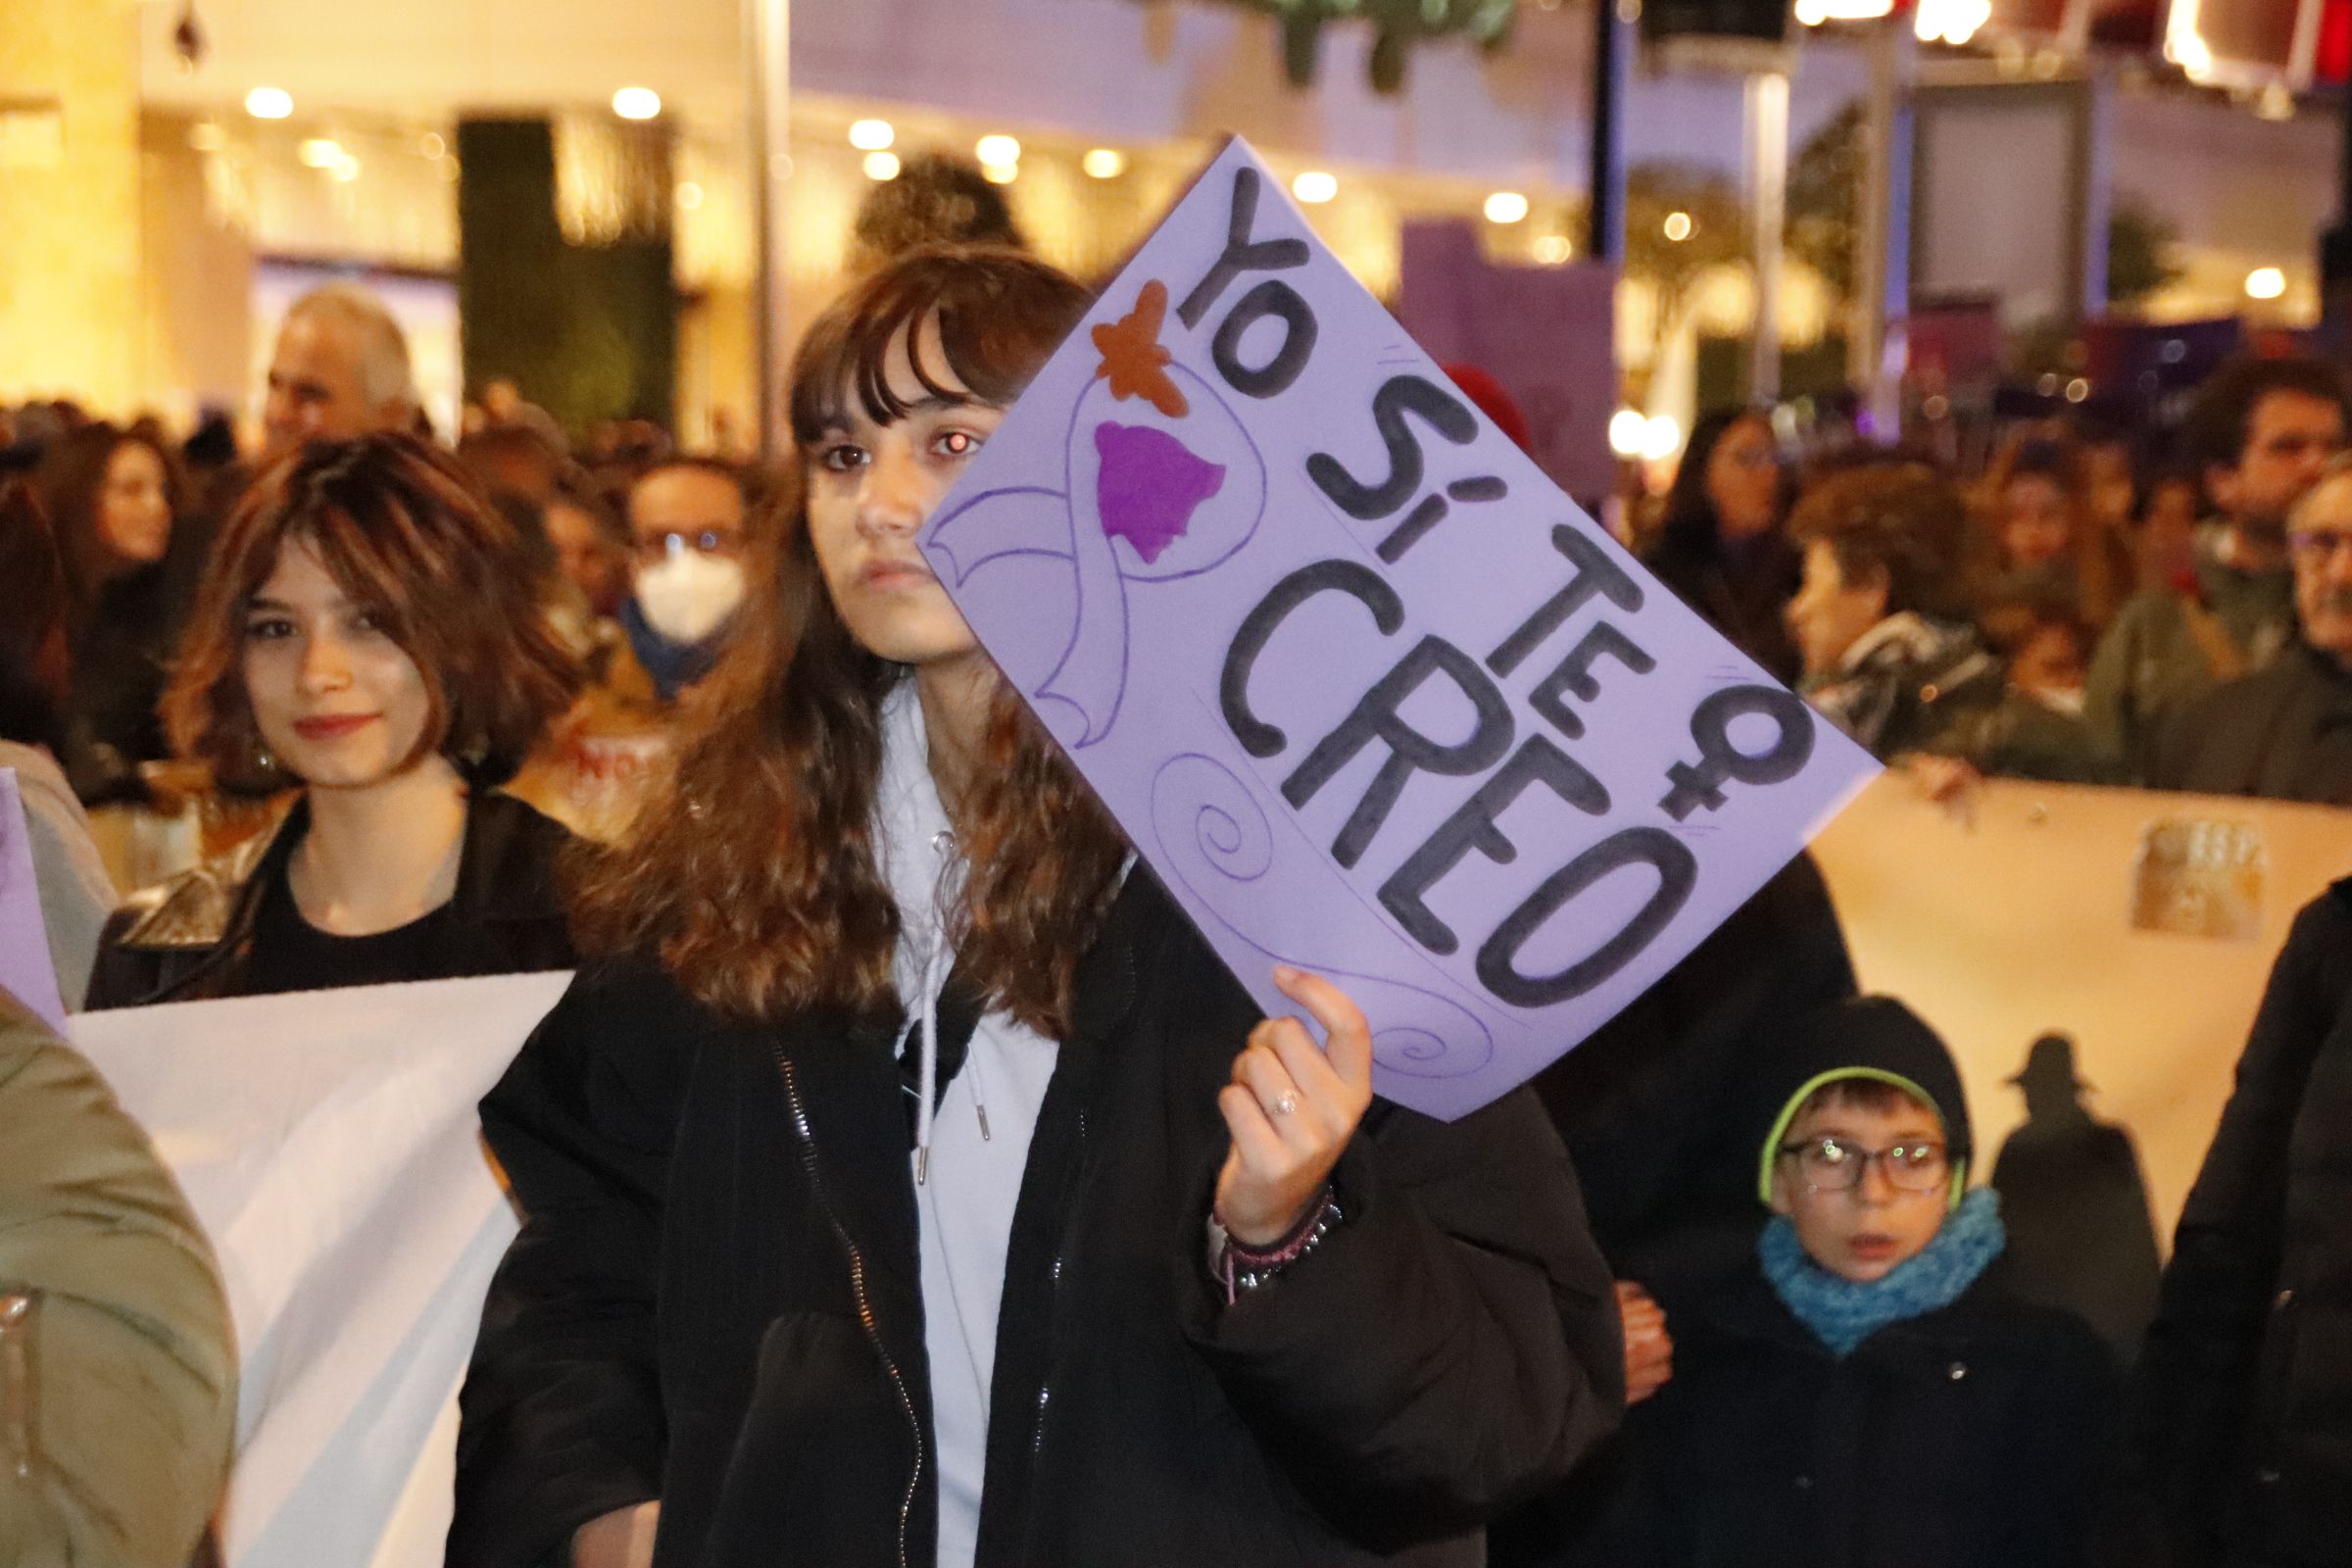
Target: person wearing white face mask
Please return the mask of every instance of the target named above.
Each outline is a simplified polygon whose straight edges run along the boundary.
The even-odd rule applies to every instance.
[[[648,471],[630,490],[627,511],[634,548],[630,593],[618,615],[633,653],[666,703],[710,671],[746,586],[742,557],[747,541],[748,495],[742,477],[728,466],[705,460],[678,460]]]
[[[606,842],[619,836],[643,800],[644,786],[671,746],[679,697],[710,674],[734,630],[746,589],[746,562],[755,508],[748,471],[709,458],[677,458],[649,468],[630,486],[624,506],[630,540],[626,588],[610,621],[597,622],[589,689],[508,788],[580,836]]]

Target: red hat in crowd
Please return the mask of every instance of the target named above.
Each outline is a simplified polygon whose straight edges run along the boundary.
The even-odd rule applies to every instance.
[[[1492,421],[1523,451],[1532,451],[1532,429],[1524,414],[1502,384],[1487,371],[1469,364],[1454,364],[1442,367],[1445,372],[1456,385]]]

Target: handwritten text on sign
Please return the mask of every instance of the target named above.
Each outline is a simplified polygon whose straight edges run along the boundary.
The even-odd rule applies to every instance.
[[[1246,145],[1232,142],[1045,368],[936,514],[921,544],[971,624],[1226,962],[1269,1009],[1292,1010],[1269,981],[1277,960],[1332,975],[1372,1017],[1381,1093],[1443,1117],[1466,1113],[1528,1078],[1637,996],[1778,868],[1873,771],[1872,761],[1650,580],[1468,403],[1309,232]]]

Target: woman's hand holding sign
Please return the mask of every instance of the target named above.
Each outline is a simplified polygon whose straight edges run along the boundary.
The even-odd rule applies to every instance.
[[[1306,1222],[1321,1198],[1326,1181],[1371,1102],[1372,1045],[1369,1026],[1357,1005],[1334,984],[1287,966],[1275,968],[1275,984],[1323,1025],[1329,1045],[1319,1048],[1296,1016],[1265,1020],[1253,1029],[1218,1101],[1233,1139],[1215,1189],[1214,1215],[1234,1241],[1247,1248],[1263,1249],[1279,1244]]]

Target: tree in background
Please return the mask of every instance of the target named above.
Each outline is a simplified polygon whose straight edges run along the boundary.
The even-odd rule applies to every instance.
[[[1829,282],[1841,301],[1850,302],[1855,282],[1859,186],[1862,175],[1862,105],[1857,101],[1844,107],[1806,142],[1791,161],[1787,189],[1787,250]],[[2129,312],[2184,275],[2177,261],[2179,229],[2171,220],[2141,197],[2120,192],[2112,199],[2108,228],[2107,299],[2110,310]]]
[[[1785,250],[1825,279],[1843,312],[1851,307],[1855,288],[1859,188],[1863,173],[1862,141],[1863,105],[1857,100],[1844,107],[1808,139],[1790,162],[1786,192]]]
[[[2184,271],[2177,263],[2179,231],[2173,220],[2137,195],[2119,193],[2112,200],[2109,219],[2106,291],[2110,312],[2132,314],[2151,296],[2179,281]]]
[[[1625,277],[1655,290],[1652,365],[1686,325],[1694,287],[1707,271],[1726,265],[1745,269],[1749,262],[1749,220],[1734,183],[1716,172],[1682,164],[1636,165],[1627,175]]]

